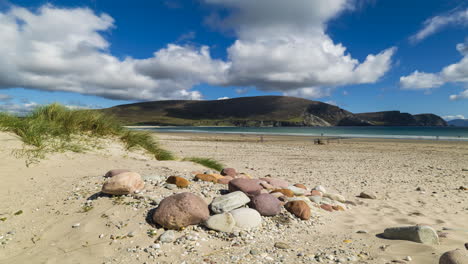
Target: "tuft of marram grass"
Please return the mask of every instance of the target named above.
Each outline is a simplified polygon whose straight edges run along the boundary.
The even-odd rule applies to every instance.
[[[33,151],[45,152],[49,151],[52,152],[69,150],[77,152],[83,150],[71,139],[82,136],[97,138],[106,137],[116,137],[126,144],[127,149],[142,148],[154,155],[156,159],[163,160],[174,159],[171,153],[159,147],[158,143],[154,140],[150,133],[135,131],[131,131],[125,128],[114,118],[96,111],[90,110],[73,110],[59,104],[56,103],[39,107],[29,114],[23,117],[20,117],[5,113],[0,113],[0,131],[8,131],[17,134],[25,144],[33,146],[37,149]]]
[[[224,168],[224,165],[221,163],[213,159],[209,158],[190,157],[186,158],[184,158],[183,161],[189,161],[200,164],[208,168],[214,169],[215,170],[219,172],[220,171]]]

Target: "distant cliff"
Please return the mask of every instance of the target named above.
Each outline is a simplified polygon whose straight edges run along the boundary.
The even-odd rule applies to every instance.
[[[281,96],[259,96],[257,97],[246,97],[222,100],[203,101],[183,100],[177,100],[159,101],[120,105],[109,108],[98,110],[115,116],[125,124],[142,125],[211,126],[360,126],[383,125],[431,125],[441,126],[446,124],[439,116],[426,114],[413,116],[396,111],[375,113],[354,114],[339,107],[321,102],[300,98]]]
[[[468,119],[456,119],[454,120],[448,121],[448,123],[450,126],[463,127],[468,127]]]

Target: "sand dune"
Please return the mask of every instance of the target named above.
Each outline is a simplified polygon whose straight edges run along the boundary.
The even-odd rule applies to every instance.
[[[317,208],[313,220],[306,223],[295,222],[277,230],[265,228],[256,232],[239,246],[204,229],[192,228],[178,232],[179,236],[196,233],[198,240],[161,246],[155,259],[141,249],[149,247],[155,239],[148,236],[147,231],[153,228],[145,220],[152,205],[142,204],[132,197],[117,198],[101,197],[92,201],[92,210],[84,212],[87,199],[99,192],[104,180],[102,176],[108,169],[127,168],[146,176],[190,176],[192,171],[204,171],[204,167],[188,162],[156,161],[141,153],[130,153],[117,143],[105,140],[101,149],[84,153],[63,153],[48,155],[47,159],[26,168],[24,158],[15,158],[11,152],[22,147],[21,141],[9,134],[0,133],[0,218],[6,218],[0,225],[0,243],[0,263],[180,263],[225,262],[246,263],[266,263],[281,260],[286,263],[314,263],[314,256],[322,252],[329,254],[338,251],[337,256],[355,256],[355,263],[389,263],[393,260],[402,260],[408,256],[412,258],[411,263],[438,263],[439,256],[445,251],[463,247],[468,241],[468,192],[459,190],[460,186],[468,186],[468,144],[461,142],[428,142],[350,140],[320,146],[305,138],[283,137],[267,137],[264,143],[256,142],[257,137],[225,135],[159,134],[162,144],[179,156],[195,156],[216,158],[226,164],[257,177],[269,175],[312,187],[320,183],[332,191],[343,195],[357,204],[346,211],[329,213]],[[446,238],[442,237],[440,245],[432,246],[405,241],[383,239],[376,236],[388,227],[410,225],[427,224],[446,234]],[[173,191],[157,186],[147,184],[148,192],[160,198],[170,195]],[[377,193],[377,200],[360,199],[356,197],[363,190]],[[278,241],[286,242],[292,248],[280,251],[273,248],[273,244]],[[193,192],[217,187],[203,183],[189,188]],[[124,237],[120,239],[110,239],[110,235]],[[252,249],[258,250],[260,254],[251,254]],[[356,233],[363,229],[368,233]],[[131,237],[125,237],[129,232],[133,233]],[[415,191],[418,186],[424,191]],[[79,227],[71,228],[79,222]]]

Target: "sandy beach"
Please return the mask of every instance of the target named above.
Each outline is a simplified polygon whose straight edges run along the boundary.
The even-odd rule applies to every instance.
[[[349,139],[331,142],[325,145],[315,145],[312,137],[266,136],[261,143],[258,136],[175,133],[171,134],[155,134],[163,146],[179,157],[202,157],[213,158],[230,167],[258,178],[268,176],[303,184],[310,188],[322,184],[330,192],[341,194],[356,205],[349,205],[346,211],[330,212],[314,207],[311,220],[302,221],[283,212],[286,217],[265,217],[262,226],[255,230],[232,235],[221,234],[199,226],[192,226],[176,232],[177,240],[172,243],[156,243],[157,237],[165,231],[154,227],[147,222],[148,213],[157,206],[158,201],[176,192],[188,191],[198,194],[209,202],[227,186],[203,182],[193,182],[188,189],[169,190],[157,183],[172,175],[193,179],[193,173],[209,170],[200,165],[189,162],[173,161],[157,161],[143,153],[126,151],[120,144],[111,140],[103,141],[99,148],[85,153],[63,153],[49,154],[46,159],[26,167],[24,157],[16,157],[11,153],[23,147],[21,141],[11,134],[0,133],[0,246],[0,263],[317,263],[318,255],[324,263],[401,263],[437,264],[441,253],[463,247],[468,241],[468,192],[459,187],[468,187],[468,142]],[[125,168],[139,173],[147,180],[144,195],[118,198],[99,195],[107,170]],[[384,239],[379,236],[386,228],[417,224],[429,225],[439,232],[440,245],[427,245],[409,241]],[[356,197],[363,191],[375,193],[378,199],[363,199]],[[278,248],[273,245],[278,242],[284,242],[288,248]]]

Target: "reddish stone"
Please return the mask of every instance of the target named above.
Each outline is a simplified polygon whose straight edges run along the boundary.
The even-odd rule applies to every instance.
[[[228,185],[228,188],[230,192],[239,191],[241,191],[249,195],[256,195],[260,194],[263,187],[259,184],[260,182],[259,180],[249,179],[238,178],[231,180]]]
[[[264,193],[266,194],[261,194],[256,196],[252,198],[250,203],[249,206],[254,209],[258,211],[261,215],[266,216],[273,216],[279,214],[281,210],[281,202],[274,196],[268,193]]]
[[[196,195],[191,193],[185,192],[172,195],[163,199],[155,211],[152,217],[153,221],[165,228],[172,229],[180,229],[187,226],[201,223],[209,218],[209,211],[207,203],[203,199]]]
[[[236,170],[233,168],[224,168],[223,170],[222,168],[221,175],[224,176],[228,176],[235,177],[237,174]]]
[[[133,193],[140,190],[144,188],[144,183],[139,174],[134,172],[124,172],[114,176],[110,178],[103,184],[101,192],[103,193],[115,195],[124,195]]]
[[[339,205],[334,205],[332,206],[333,210],[338,211],[345,211],[345,208],[343,206]]]
[[[309,205],[308,207],[307,203],[301,200],[296,200],[298,201],[291,201],[285,204],[285,208],[291,213],[295,215],[297,217],[303,220],[309,220],[311,215],[311,211]]]
[[[281,179],[271,178],[260,178],[260,180],[266,181],[266,182],[274,187],[274,188],[283,189],[287,188],[290,185],[289,182],[286,181]]]
[[[110,178],[119,174],[126,172],[130,172],[130,170],[124,169],[114,169],[109,171],[103,176],[106,178]]]
[[[322,204],[320,207],[325,210],[331,212],[333,212],[334,211],[332,206],[328,204]]]
[[[234,179],[233,177],[229,176],[224,176],[224,177],[217,180],[217,183],[220,184],[229,184],[230,181]]]
[[[198,180],[210,182],[216,183],[218,182],[218,178],[213,175],[207,174],[198,174],[194,177]]]

